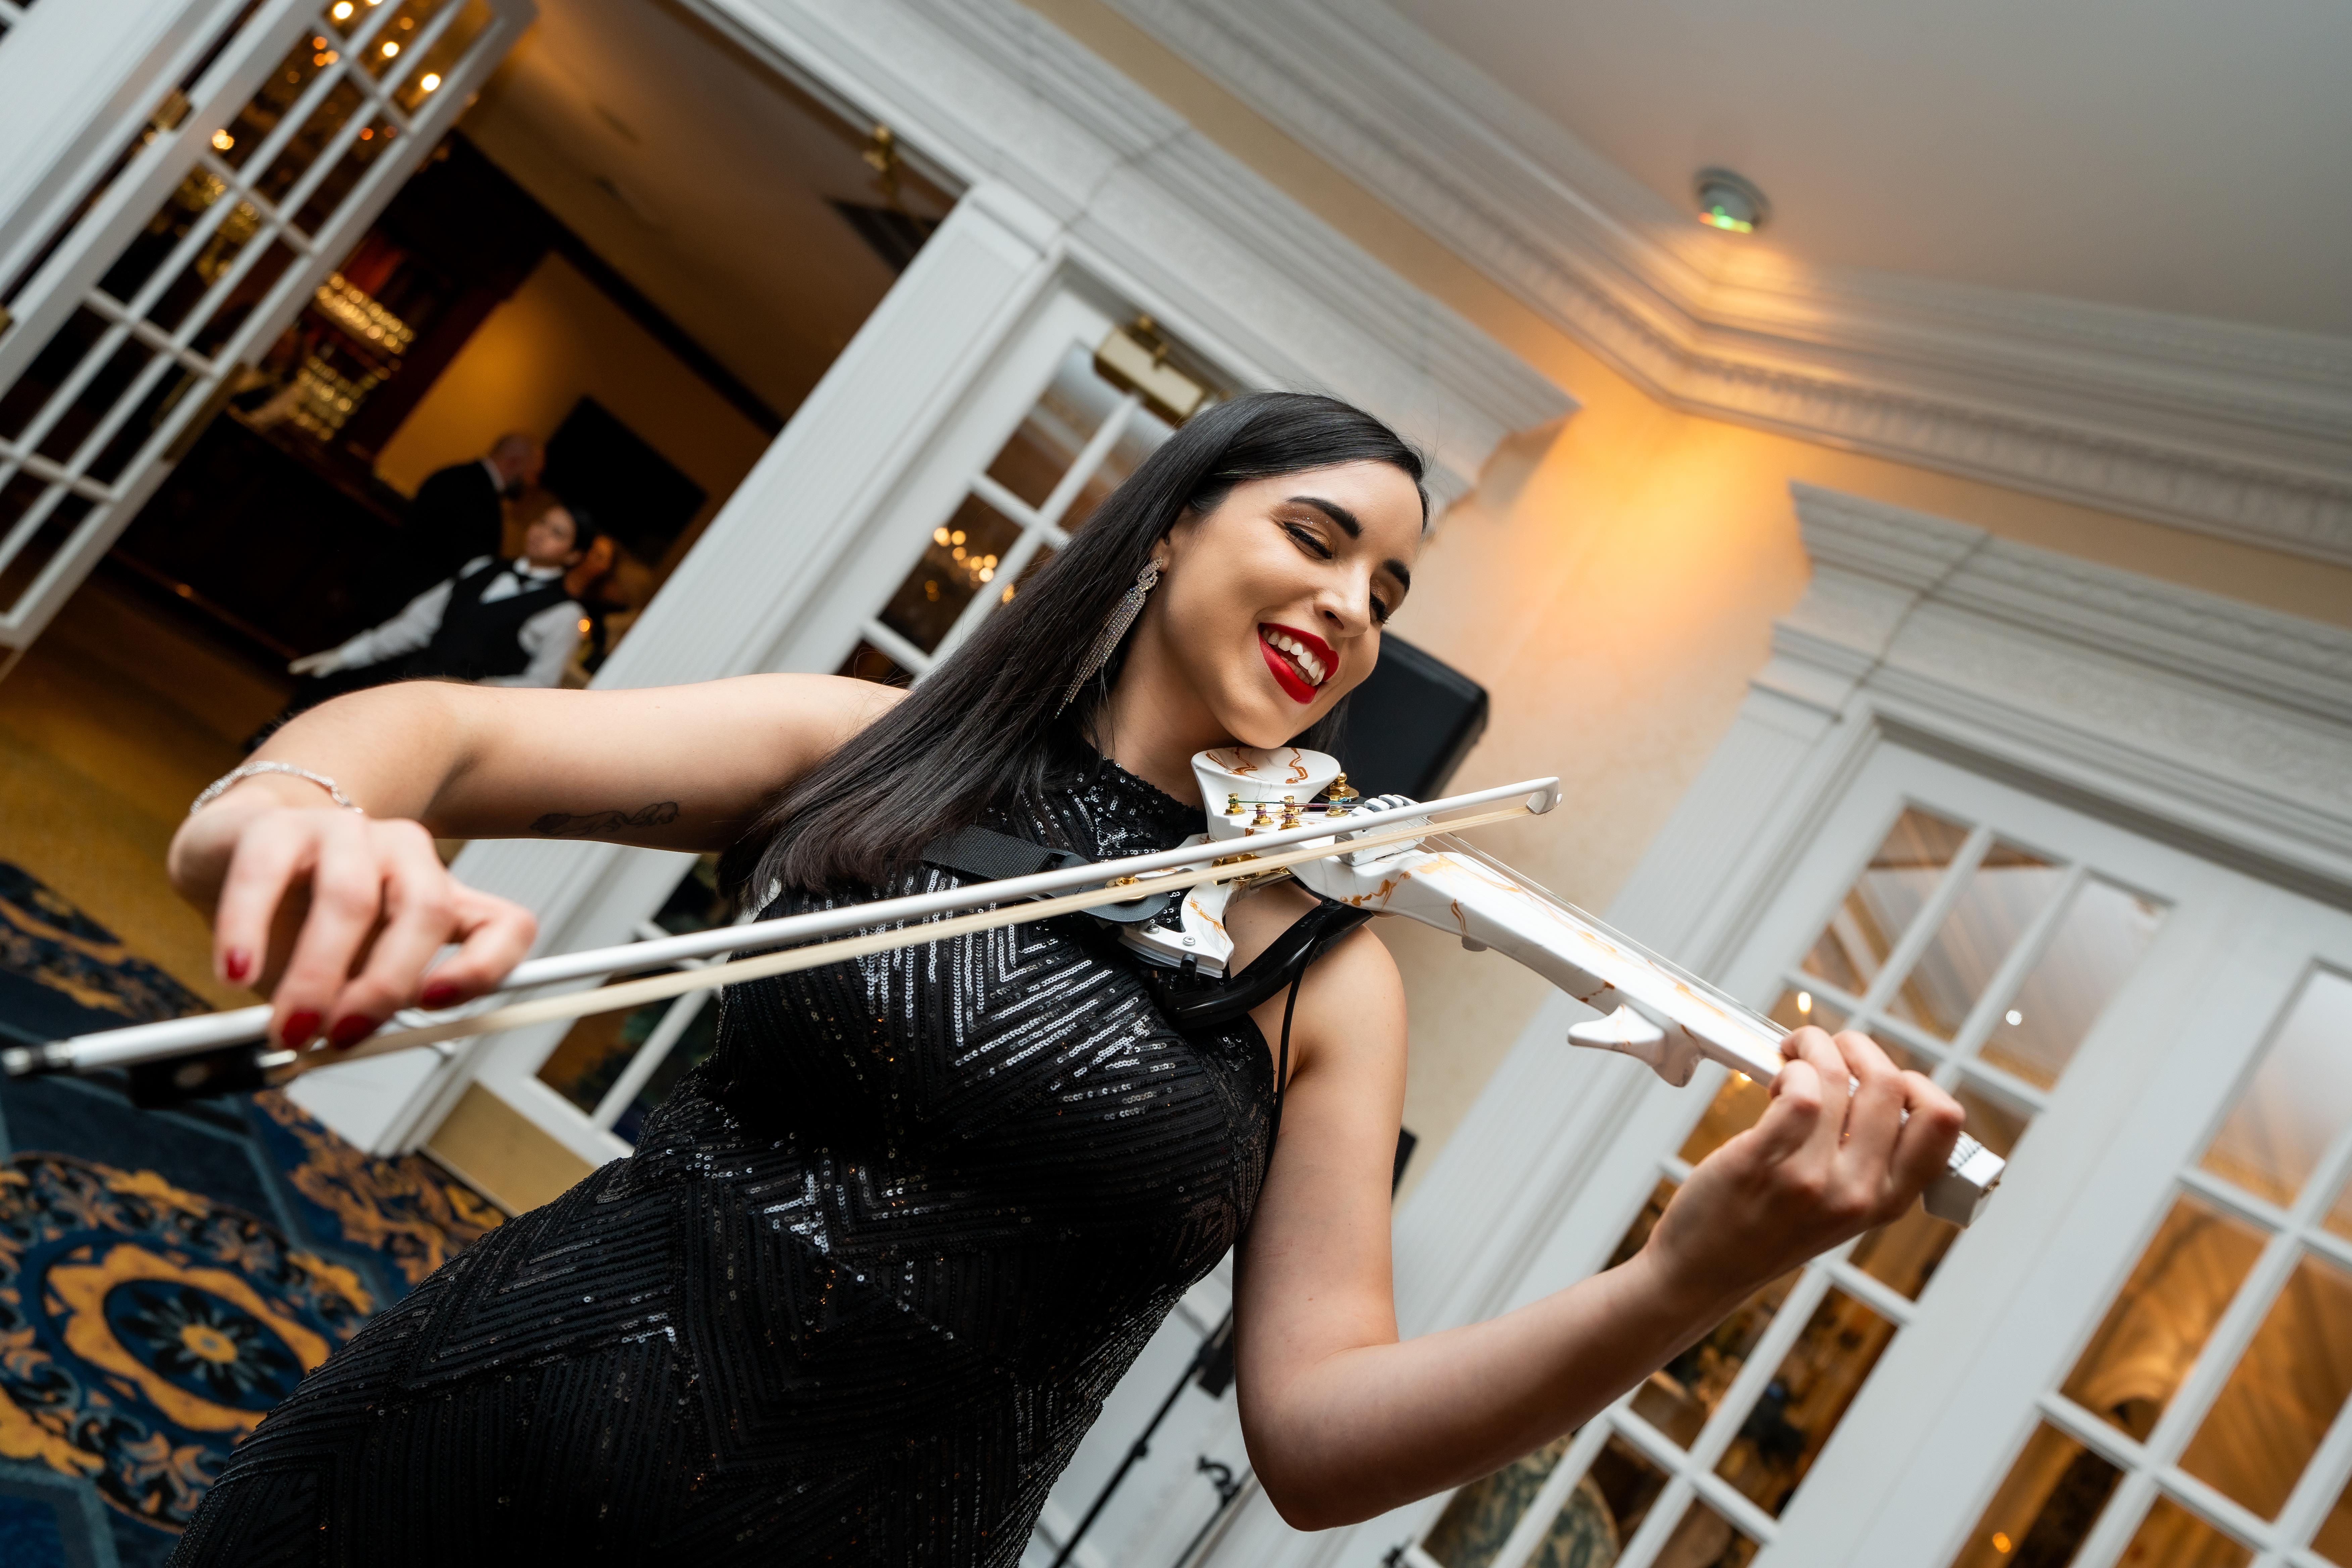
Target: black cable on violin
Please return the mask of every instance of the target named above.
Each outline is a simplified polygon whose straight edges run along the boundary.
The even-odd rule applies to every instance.
[[[1292,1018],[1307,965],[1302,963],[1293,976],[1288,989],[1279,1042],[1276,1090],[1268,1135],[1269,1166],[1274,1142],[1277,1138],[1286,1088],[1287,1065]]]

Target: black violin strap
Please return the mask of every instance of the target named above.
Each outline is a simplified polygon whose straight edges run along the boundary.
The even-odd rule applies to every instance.
[[[932,842],[920,856],[922,862],[982,880],[996,880],[1094,863],[1090,858],[1069,850],[1049,848],[1020,837],[972,825]],[[1087,912],[1115,923],[1129,924],[1150,920],[1162,911],[1177,896],[1170,891],[1097,908]]]

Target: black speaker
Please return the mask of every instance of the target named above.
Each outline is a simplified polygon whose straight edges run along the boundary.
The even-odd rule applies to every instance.
[[[1382,635],[1379,661],[1370,676],[1349,697],[1343,751],[1350,785],[1367,795],[1394,793],[1423,800],[1436,798],[1486,728],[1490,700],[1485,688],[1432,655],[1391,634]]]

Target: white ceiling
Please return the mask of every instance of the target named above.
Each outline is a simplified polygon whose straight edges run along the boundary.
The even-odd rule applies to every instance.
[[[1979,0],[1965,5],[1875,0],[1390,0],[1396,9],[1676,207],[1687,212],[1692,173],[1718,163],[1752,178],[1773,202],[1773,222],[1757,239],[1815,267],[1869,268],[2313,331],[2352,335],[2352,7],[2335,0]]]
[[[779,414],[789,416],[896,278],[824,199],[872,204],[881,199],[863,159],[864,128],[849,126],[666,0],[541,0],[541,16],[459,124],[482,150]],[[910,177],[906,196],[916,210],[937,215],[945,203]]]

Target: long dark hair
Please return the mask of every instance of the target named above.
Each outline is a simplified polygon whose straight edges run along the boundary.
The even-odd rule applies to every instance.
[[[778,795],[721,862],[721,880],[739,896],[765,900],[782,887],[811,890],[887,883],[938,838],[977,822],[988,810],[1037,801],[1049,776],[1090,762],[1096,719],[1125,660],[1124,642],[1066,709],[1056,712],[1088,647],[1180,516],[1212,512],[1238,483],[1365,459],[1396,467],[1422,486],[1423,460],[1382,422],[1336,398],[1295,393],[1262,393],[1236,398],[1196,415],[1139,467],[1034,579],[898,703]],[[1298,740],[1322,750],[1335,744],[1345,701]]]

